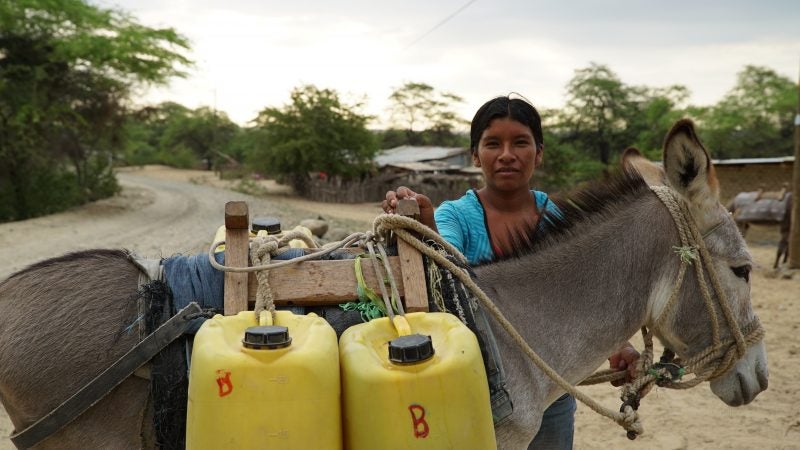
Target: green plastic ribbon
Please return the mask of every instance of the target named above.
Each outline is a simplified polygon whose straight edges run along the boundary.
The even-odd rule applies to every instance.
[[[363,275],[362,264],[363,255],[358,255],[355,259],[354,269],[357,282],[356,293],[357,291],[358,301],[344,303],[339,305],[344,311],[358,310],[363,321],[367,322],[373,319],[387,316],[385,307],[381,298],[376,292],[367,285]]]

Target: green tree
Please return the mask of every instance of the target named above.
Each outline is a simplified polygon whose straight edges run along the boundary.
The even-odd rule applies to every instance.
[[[641,150],[651,159],[660,159],[665,135],[676,121],[687,115],[686,106],[690,91],[685,87],[678,84],[664,88],[632,87],[634,108],[631,116],[627,118],[628,128],[628,135],[633,137],[633,141],[628,146],[634,146]]]
[[[125,161],[129,164],[165,164],[177,167],[187,168],[201,165],[207,170],[214,168],[221,162],[226,163],[234,160],[241,164],[243,157],[241,145],[235,147],[233,143],[241,132],[240,127],[230,120],[226,114],[207,107],[202,107],[192,110],[174,102],[164,102],[158,105],[145,107],[128,115],[125,128],[129,138],[125,150]]]
[[[170,29],[154,29],[143,26],[121,11],[98,8],[82,0],[0,0],[0,157],[7,163],[0,167],[0,220],[15,220],[49,212],[113,193],[117,186],[108,164],[124,137],[120,131],[131,88],[138,84],[163,83],[171,76],[183,74],[175,66],[190,62],[180,53],[188,47],[186,40]]]
[[[311,173],[323,172],[328,175],[346,178],[358,177],[368,172],[372,166],[372,159],[376,152],[375,137],[367,130],[366,125],[371,118],[356,112],[360,105],[345,105],[335,90],[318,88],[312,85],[306,85],[294,89],[290,94],[291,102],[280,108],[269,107],[262,110],[255,120],[257,131],[257,145],[248,157],[250,165],[255,169],[290,182],[298,193],[304,194]]]
[[[577,70],[567,86],[567,102],[564,109],[547,111],[543,113],[546,148],[545,164],[540,179],[550,190],[567,187],[600,176],[608,171],[626,147],[636,146],[652,159],[658,159],[665,134],[676,120],[686,114],[685,104],[689,94],[688,89],[678,85],[661,88],[625,85],[608,66],[593,63],[589,67]]]
[[[464,144],[464,138],[457,133],[458,129],[464,127],[468,122],[458,116],[452,107],[464,101],[461,97],[449,92],[438,92],[429,84],[414,82],[407,82],[403,86],[394,89],[389,98],[391,103],[390,110],[390,116],[392,124],[405,132],[405,145],[431,145],[456,146]],[[387,138],[393,136],[387,133]]]
[[[793,125],[796,103],[796,85],[787,77],[777,74],[774,70],[764,67],[748,65],[737,76],[737,83],[718,104],[708,108],[698,108],[696,112],[702,122],[701,136],[717,158],[759,157],[789,155],[793,153]]]
[[[562,111],[554,109],[539,109],[542,118],[542,122],[545,153],[542,166],[538,168],[536,174],[533,178],[534,187],[550,192],[572,189],[575,185],[588,180],[596,178],[602,174],[605,167],[595,156],[583,150],[568,129],[562,125],[563,115]]]
[[[585,152],[597,159],[606,167],[616,162],[618,155],[628,146],[635,146],[653,158],[659,157],[664,136],[674,122],[686,114],[685,105],[690,93],[685,86],[675,85],[664,88],[653,88],[645,86],[632,86],[624,84],[614,72],[606,66],[593,63],[587,68],[577,70],[567,86],[567,103],[565,108],[556,115],[556,128],[559,142],[572,145],[575,150]],[[597,166],[589,165],[593,172]]]
[[[163,102],[154,106],[146,106],[133,111],[127,115],[125,123],[125,134],[127,138],[124,147],[123,163],[128,165],[163,164],[179,167],[190,167],[194,161],[194,156],[188,153],[184,156],[162,149],[163,137],[167,128],[178,118],[187,116],[192,112],[189,108],[174,102]]]
[[[559,127],[562,133],[562,139],[595,156],[607,167],[610,163],[612,154],[620,151],[634,141],[629,130],[629,119],[634,116],[637,106],[632,98],[634,91],[623,83],[607,66],[593,63],[588,68],[578,69],[567,85],[567,99],[565,107],[561,112]]]
[[[211,170],[217,161],[226,158],[227,149],[239,130],[238,126],[230,120],[224,112],[219,112],[207,107],[201,107],[185,114],[173,116],[163,133],[161,140],[161,150],[168,152],[186,148],[191,151],[196,160],[202,161],[206,170]]]

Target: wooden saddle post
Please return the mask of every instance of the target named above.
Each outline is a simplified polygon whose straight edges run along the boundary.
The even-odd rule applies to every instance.
[[[230,201],[225,204],[225,236],[224,265],[231,267],[249,267],[249,216],[248,205],[243,201]],[[224,315],[234,315],[248,309],[248,273],[225,272],[224,279]]]
[[[402,282],[406,293],[404,305],[406,312],[428,312],[428,301],[426,281],[422,256],[420,252],[405,241],[397,238],[398,254],[400,261],[402,276]],[[402,199],[398,201],[397,214],[412,218],[418,221],[420,217],[420,212],[418,203],[414,200],[406,199]]]

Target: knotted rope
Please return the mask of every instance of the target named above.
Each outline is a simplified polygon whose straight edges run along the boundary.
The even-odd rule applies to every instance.
[[[317,246],[313,239],[301,231],[294,230],[286,233],[281,237],[273,235],[259,235],[249,241],[249,253],[252,266],[269,265],[272,255],[276,256],[285,251],[289,246],[289,242],[295,239],[300,239],[310,248],[316,248]],[[254,309],[257,318],[260,317],[262,311],[268,311],[274,317],[275,308],[274,301],[269,283],[269,270],[256,271],[256,276],[258,284]]]

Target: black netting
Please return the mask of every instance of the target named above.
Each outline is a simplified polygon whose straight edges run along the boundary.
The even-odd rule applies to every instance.
[[[513,406],[505,384],[505,377],[500,356],[493,333],[483,312],[479,305],[477,300],[461,281],[452,273],[448,270],[435,264],[428,256],[423,255],[429,302],[429,311],[434,312],[446,312],[456,315],[476,336],[483,360],[489,386],[493,419],[496,425],[510,416],[513,411]],[[451,255],[445,253],[441,246],[430,240],[426,240],[426,244],[445,256],[451,262],[473,276],[470,268],[461,264]]]
[[[157,446],[163,450],[185,449],[186,416],[188,396],[188,369],[186,359],[186,337],[180,337],[171,343],[151,360],[151,398],[154,409],[154,429]],[[146,304],[145,326],[148,335],[171,317],[172,311],[172,297],[170,289],[164,282],[155,281],[140,288],[139,294]]]

